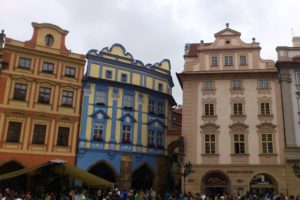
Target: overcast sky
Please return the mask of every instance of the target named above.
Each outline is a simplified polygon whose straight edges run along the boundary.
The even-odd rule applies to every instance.
[[[35,0],[1,0],[0,23],[0,28],[5,30],[7,36],[21,41],[30,40],[32,33],[31,21],[41,23],[45,22],[55,24],[69,31],[66,42],[67,47],[74,52],[84,54],[91,49],[96,49],[100,50],[115,43],[121,43],[134,58],[142,61],[146,64],[159,62],[166,58],[171,61],[172,69],[172,75],[175,85],[172,92],[178,104],[182,104],[182,93],[175,73],[183,70],[183,52],[185,43],[195,43],[201,40],[212,43],[215,33],[225,28],[225,23],[231,23],[229,27],[242,33],[241,37],[244,42],[251,42],[251,38],[255,37],[257,42],[260,42],[262,48],[261,57],[276,60],[276,46],[292,46],[292,35],[300,36],[300,0],[80,0],[53,0],[49,1]]]

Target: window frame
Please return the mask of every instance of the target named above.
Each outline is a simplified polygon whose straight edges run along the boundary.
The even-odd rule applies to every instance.
[[[153,129],[148,129],[148,132],[147,143],[149,147],[155,147],[155,130]]]
[[[214,90],[214,80],[203,80],[203,90]]]
[[[42,67],[42,71],[43,73],[52,74],[54,73],[54,63],[49,62],[45,62],[44,60]]]
[[[130,144],[132,143],[131,138],[132,140],[131,136],[132,128],[132,124],[129,124],[126,123],[122,124],[122,133],[121,137],[122,141],[122,144]],[[124,128],[125,126],[125,130]]]
[[[68,147],[70,142],[69,140],[70,136],[70,132],[71,128],[70,127],[60,126],[59,125],[57,132],[58,130],[57,135],[56,147],[57,146],[64,147]],[[63,131],[61,130],[66,131],[68,130],[68,132],[63,132],[64,133],[60,132]],[[67,133],[67,136],[64,136],[64,134],[65,134]]]
[[[63,90],[62,93],[61,106],[68,107],[73,107],[74,95],[74,91],[67,90]],[[68,95],[73,94],[70,96]]]
[[[128,81],[128,75],[124,73],[121,73],[121,82],[123,82],[127,83]]]
[[[205,103],[204,106],[204,116],[215,116],[215,104],[211,103]]]
[[[231,83],[231,89],[234,90],[241,90],[242,88],[242,80],[238,79],[234,80],[232,80]]]
[[[8,127],[7,129],[5,142],[12,143],[20,143],[20,141],[22,130],[23,123],[18,121],[9,121],[8,123]],[[17,131],[15,132],[11,134],[11,131]]]
[[[97,122],[97,121],[93,123],[93,141],[100,142],[102,142],[104,139],[104,127],[105,127],[103,122]]]
[[[248,64],[248,60],[247,55],[240,55],[239,58],[239,65],[242,66],[247,66]],[[246,62],[242,63],[242,57],[246,58],[245,59],[244,61]]]
[[[106,70],[105,73],[105,78],[109,79],[113,79],[112,78],[113,75],[112,70]]]
[[[218,67],[219,65],[219,56],[217,55],[210,55],[210,66],[213,67]],[[214,60],[215,57],[216,60]]]
[[[133,109],[134,103],[134,97],[133,95],[124,93],[123,96],[122,102],[123,104],[123,108],[128,109]]]
[[[273,144],[274,146],[273,134],[271,133],[261,133],[261,143],[262,153],[265,154],[273,154],[274,152],[274,148]],[[271,140],[270,141],[268,136],[271,136]],[[264,141],[264,137],[265,135],[265,139]],[[270,145],[272,146],[269,146]]]
[[[227,66],[225,67],[230,66],[234,66],[234,55],[224,55],[224,66]],[[232,58],[232,60],[228,59],[231,58]],[[230,62],[231,60],[232,62],[233,63]]]
[[[30,70],[31,69],[31,65],[32,59],[31,58],[21,57],[20,56],[18,64],[18,68],[23,69]],[[25,61],[25,63],[24,63],[20,61]],[[25,65],[27,66],[23,66],[23,64]]]
[[[205,133],[204,136],[204,153],[207,154],[216,154],[216,134],[210,133]],[[213,135],[214,139],[212,141],[212,137]],[[208,137],[208,141],[207,139]]]
[[[156,115],[156,101],[153,99],[149,98],[148,103],[148,112],[149,114]]]
[[[14,100],[26,101],[28,86],[28,84],[24,83],[20,83],[16,82],[14,86],[14,90],[13,97]],[[17,88],[18,85],[21,88]],[[26,87],[25,89],[21,87]],[[21,93],[23,92],[24,94]]]
[[[299,85],[300,85],[300,72],[296,72],[296,84]]]
[[[157,104],[157,115],[160,116],[165,116],[165,104],[164,100],[158,100],[156,106]]]
[[[95,104],[100,105],[101,105],[105,106],[107,101],[107,92],[103,90],[96,90],[95,93]],[[100,100],[102,101],[99,101]]]
[[[233,104],[232,102],[233,110],[233,115],[236,116],[244,115],[244,104],[241,102],[234,102]]]
[[[46,136],[47,130],[47,125],[43,124],[34,124],[33,131],[32,141],[31,143],[35,145],[44,145],[45,143]],[[38,130],[35,129],[39,126],[40,129]]]
[[[45,104],[50,104],[51,98],[51,92],[52,88],[48,87],[40,86],[39,88],[38,99],[38,103]],[[48,101],[44,100],[41,99],[45,99],[45,95],[47,99],[47,95],[48,97]],[[47,90],[49,90],[49,93],[45,92]],[[42,91],[40,90],[42,89],[45,91]]]
[[[246,154],[246,134],[242,133],[233,133],[233,153],[236,154],[242,154],[240,155]],[[241,139],[241,136],[243,136],[243,139]],[[236,137],[237,135],[237,141],[236,139],[235,135]],[[243,147],[240,146],[243,144]],[[237,150],[238,148],[238,152]],[[243,153],[242,151],[243,149]]]
[[[64,75],[65,77],[74,78],[76,77],[76,68],[75,67],[65,66],[64,73]],[[70,73],[73,72],[74,72],[74,74]]]
[[[259,103],[260,109],[259,107],[260,111],[260,115],[270,115],[272,114],[271,109],[271,103],[269,102],[261,102]]]
[[[263,79],[259,80],[258,81],[258,88],[261,89],[269,89],[270,88],[270,84],[269,80]]]

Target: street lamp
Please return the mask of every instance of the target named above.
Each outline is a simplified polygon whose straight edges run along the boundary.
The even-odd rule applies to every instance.
[[[192,171],[192,163],[191,165],[190,161],[186,162],[182,167],[182,165],[179,165],[180,169],[180,173],[183,178],[183,194],[185,194],[185,182],[186,178]],[[183,171],[182,172],[182,168],[183,166]]]

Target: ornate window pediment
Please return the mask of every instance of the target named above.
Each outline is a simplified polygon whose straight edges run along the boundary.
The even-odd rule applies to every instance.
[[[104,112],[104,111],[100,109],[100,110],[97,111],[92,114],[91,117],[95,118],[99,120],[103,120],[111,118]]]
[[[236,133],[244,133],[248,132],[247,130],[249,126],[243,123],[238,123],[240,122],[236,123],[235,123],[229,126],[229,127],[231,130],[231,132]]]
[[[276,127],[277,126],[271,123],[262,123],[258,125],[257,126],[258,132],[263,133],[273,133],[277,130],[275,130]]]
[[[152,120],[147,123],[149,127],[150,126],[157,128],[166,128],[166,125],[161,121],[157,119],[153,119],[155,120]]]
[[[220,126],[217,125],[213,123],[207,123],[199,127],[202,129],[201,133],[219,133],[218,129],[219,129]]]
[[[130,114],[128,113],[124,115],[118,120],[122,121],[126,123],[133,123],[138,121]]]

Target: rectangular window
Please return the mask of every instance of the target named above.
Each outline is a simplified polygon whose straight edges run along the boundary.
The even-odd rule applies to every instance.
[[[153,146],[156,144],[154,143],[155,131],[153,130],[149,130],[148,135],[148,146]]]
[[[297,83],[295,83],[299,85],[300,83],[300,72],[297,72],[296,75],[296,79]]]
[[[215,145],[216,147],[216,139],[214,134],[206,134],[205,137],[205,153],[208,154],[215,154],[216,152]]]
[[[58,131],[57,142],[57,146],[68,146],[69,142],[69,140],[70,128],[66,127],[59,127]]]
[[[241,55],[240,58],[240,65],[243,66],[247,65],[247,56],[243,55]]]
[[[272,154],[273,152],[273,147],[272,134],[262,134],[262,151],[264,154],[268,154],[268,153]]]
[[[22,123],[20,122],[9,122],[7,134],[6,142],[17,143],[19,143],[21,133]]]
[[[233,56],[231,55],[225,55],[224,58],[224,65],[227,66],[233,66],[234,64]]]
[[[157,147],[163,147],[163,132],[161,131],[157,131]]]
[[[121,81],[123,82],[127,82],[127,74],[121,74]]]
[[[73,103],[73,99],[74,93],[70,91],[63,91],[62,98],[62,106],[72,107]]]
[[[241,80],[232,80],[232,89],[235,90],[239,90],[243,87],[242,86]]]
[[[203,85],[204,89],[205,90],[213,90],[214,88],[214,84],[213,80],[204,80],[204,87]]]
[[[19,68],[28,69],[30,69],[31,63],[31,59],[22,57],[20,57],[18,65]]]
[[[270,104],[265,102],[264,103],[260,103],[261,115],[270,115],[271,114],[270,109]]]
[[[14,92],[13,99],[17,100],[21,100],[25,101],[26,99],[27,88],[27,84],[16,83],[14,88]]]
[[[158,91],[163,92],[163,86],[160,82],[158,85]]]
[[[133,104],[133,96],[132,95],[128,95],[124,94],[123,99],[123,104],[124,108],[131,108],[132,110]]]
[[[97,90],[95,93],[95,100],[96,104],[101,105],[106,105],[106,93],[105,91]]]
[[[46,125],[42,125],[36,124],[34,126],[34,130],[33,135],[32,144],[45,144],[45,139],[47,126]]]
[[[74,67],[70,67],[66,66],[65,69],[65,76],[74,78],[76,75],[76,69]]]
[[[155,109],[155,101],[151,99],[149,99],[148,110],[149,114],[156,114]]]
[[[108,70],[106,70],[106,78],[111,79],[112,79],[112,71]]]
[[[52,63],[45,62],[43,63],[42,72],[47,73],[53,74],[54,68],[54,64]]]
[[[165,112],[164,107],[164,101],[158,101],[157,104],[157,114],[161,116],[164,116]]]
[[[232,114],[237,115],[243,115],[243,104],[241,103],[234,103],[233,105],[233,109],[234,113]]]
[[[259,80],[258,83],[258,88],[263,89],[268,89],[269,87],[269,81],[267,80]]]
[[[205,116],[214,116],[214,104],[205,104]]]
[[[211,56],[211,66],[214,67],[218,66],[218,56]]]
[[[123,125],[122,132],[122,143],[125,143],[130,144],[131,142],[131,137],[130,139],[131,135],[131,126],[129,125]]]
[[[50,103],[51,89],[51,88],[44,87],[40,87],[39,90],[38,103],[48,104]]]
[[[245,141],[244,134],[234,134],[234,153],[237,154],[245,154]]]
[[[94,131],[93,140],[96,141],[103,141],[103,131],[104,127],[103,123],[95,123],[94,126]]]

